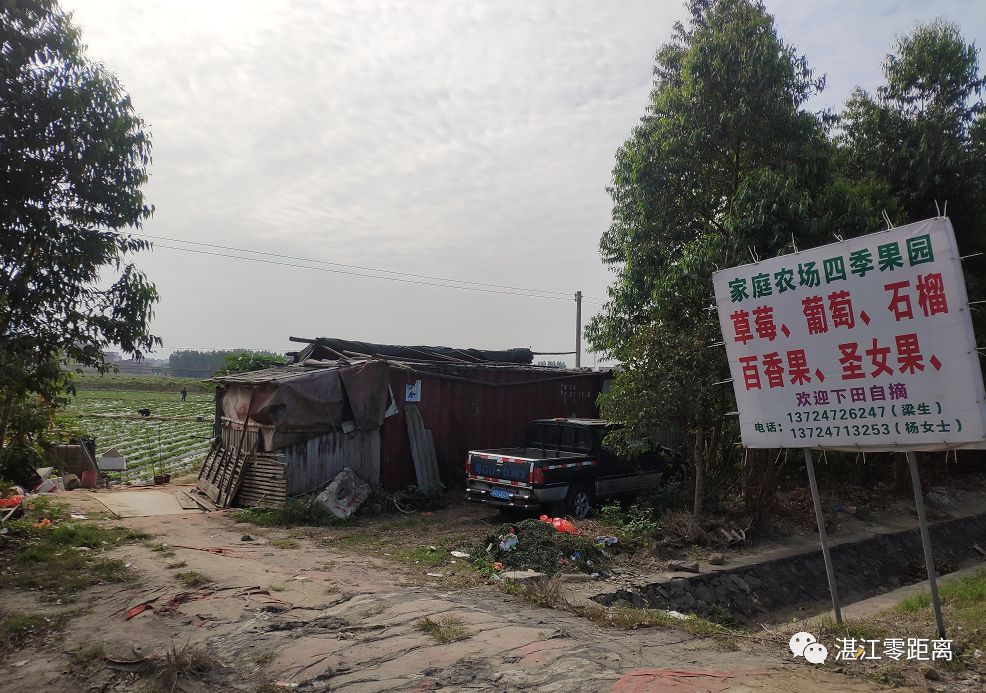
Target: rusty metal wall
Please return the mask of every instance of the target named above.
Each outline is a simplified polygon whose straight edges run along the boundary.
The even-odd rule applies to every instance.
[[[356,430],[350,433],[336,432],[323,435],[277,450],[281,460],[286,464],[287,482],[287,495],[291,496],[313,490],[329,482],[347,466],[351,467],[359,477],[373,484],[380,483],[381,440],[379,428],[365,431]]]
[[[530,420],[563,416],[598,417],[596,399],[611,374],[596,372],[579,373],[503,368],[465,367],[441,368],[446,375],[498,383],[524,383],[516,385],[495,387],[439,377],[439,374],[412,373],[391,368],[390,384],[400,412],[386,419],[381,429],[381,459],[382,481],[385,488],[395,490],[415,482],[414,471],[403,412],[406,385],[421,381],[420,401],[414,403],[421,412],[425,427],[432,430],[439,462],[445,483],[457,483],[463,473],[467,450],[511,446],[521,443]]]

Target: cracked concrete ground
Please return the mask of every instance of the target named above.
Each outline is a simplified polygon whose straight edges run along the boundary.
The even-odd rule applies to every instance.
[[[13,670],[10,656],[1,657],[7,685],[26,691],[139,691],[141,674],[104,666],[84,673],[65,654],[81,643],[101,643],[108,657],[119,660],[153,656],[173,645],[199,644],[223,666],[209,679],[182,681],[176,691],[255,690],[278,681],[285,690],[365,692],[388,691],[732,691],[878,691],[878,686],[790,659],[785,642],[753,637],[734,650],[676,629],[608,630],[570,612],[530,607],[488,585],[455,591],[423,583],[401,565],[361,555],[351,547],[325,547],[301,538],[279,549],[268,540],[284,534],[233,523],[221,513],[123,519],[116,523],[157,535],[152,541],[170,544],[165,553],[135,544],[116,550],[142,577],[139,585],[102,585],[78,596],[71,608],[83,611],[70,621],[62,641],[37,650],[17,652],[16,659],[29,662]],[[423,618],[459,618],[466,637],[444,645],[415,626]],[[37,592],[14,591],[3,594],[6,609],[38,607]],[[181,586],[174,577],[179,562],[182,570],[198,570],[212,582],[196,589]],[[149,600],[151,608],[128,621],[123,617],[130,607]],[[68,607],[41,600],[51,614]],[[246,530],[257,540],[240,541]]]

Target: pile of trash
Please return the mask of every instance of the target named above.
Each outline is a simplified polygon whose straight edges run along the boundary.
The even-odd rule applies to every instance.
[[[526,519],[515,524],[504,524],[486,536],[483,545],[473,552],[474,560],[497,571],[532,570],[549,575],[561,572],[581,572],[591,574],[600,572],[606,558],[593,539],[579,536],[568,521],[554,523],[550,518],[546,521],[539,519]]]

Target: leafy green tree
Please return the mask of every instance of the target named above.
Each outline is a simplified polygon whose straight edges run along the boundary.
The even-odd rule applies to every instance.
[[[833,175],[833,150],[823,117],[801,109],[807,98],[824,87],[824,79],[815,75],[804,57],[777,35],[772,18],[759,0],[690,0],[688,24],[677,24],[670,41],[657,51],[654,86],[647,111],[617,155],[609,192],[613,201],[612,224],[599,243],[603,260],[617,272],[605,310],[588,324],[586,334],[593,349],[624,363],[611,391],[600,400],[604,416],[626,422],[622,435],[628,442],[661,425],[684,432],[695,469],[694,513],[702,514],[707,462],[722,463],[735,440],[736,429],[726,414],[735,407],[730,387],[715,383],[729,377],[723,350],[709,347],[722,339],[713,305],[711,275],[715,270],[783,252],[828,241],[837,229],[876,230],[880,211],[869,203],[877,183],[851,183]]]
[[[286,364],[284,357],[272,352],[262,351],[236,351],[225,356],[223,366],[215,375],[221,375],[260,370]]]
[[[986,140],[986,121],[982,93],[986,80],[979,72],[978,48],[964,40],[957,25],[938,21],[923,25],[898,40],[883,64],[885,83],[877,89],[875,97],[857,87],[841,113],[838,138],[840,165],[846,178],[860,184],[877,184],[889,191],[893,199],[887,204],[891,219],[900,224],[934,216],[946,211],[953,221],[960,249],[965,255],[986,251]],[[986,291],[983,280],[986,263],[978,258],[965,267],[970,294],[981,299]]]
[[[137,228],[153,213],[140,190],[146,181],[151,145],[145,126],[116,77],[86,55],[79,31],[54,0],[18,0],[0,4],[0,443],[2,447],[14,401],[32,391],[50,396],[66,385],[61,365],[69,363],[106,370],[101,353],[113,344],[136,357],[161,342],[148,331],[157,290],[131,261],[132,255],[149,247],[149,243],[121,231]]]

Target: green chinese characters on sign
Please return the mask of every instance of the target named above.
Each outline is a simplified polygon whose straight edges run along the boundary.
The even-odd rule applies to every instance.
[[[749,297],[746,279],[738,277],[729,281],[730,296],[731,302],[739,302]]]
[[[909,264],[912,266],[925,263],[933,262],[934,258],[930,236],[928,233],[923,235],[907,239],[906,242]]]

